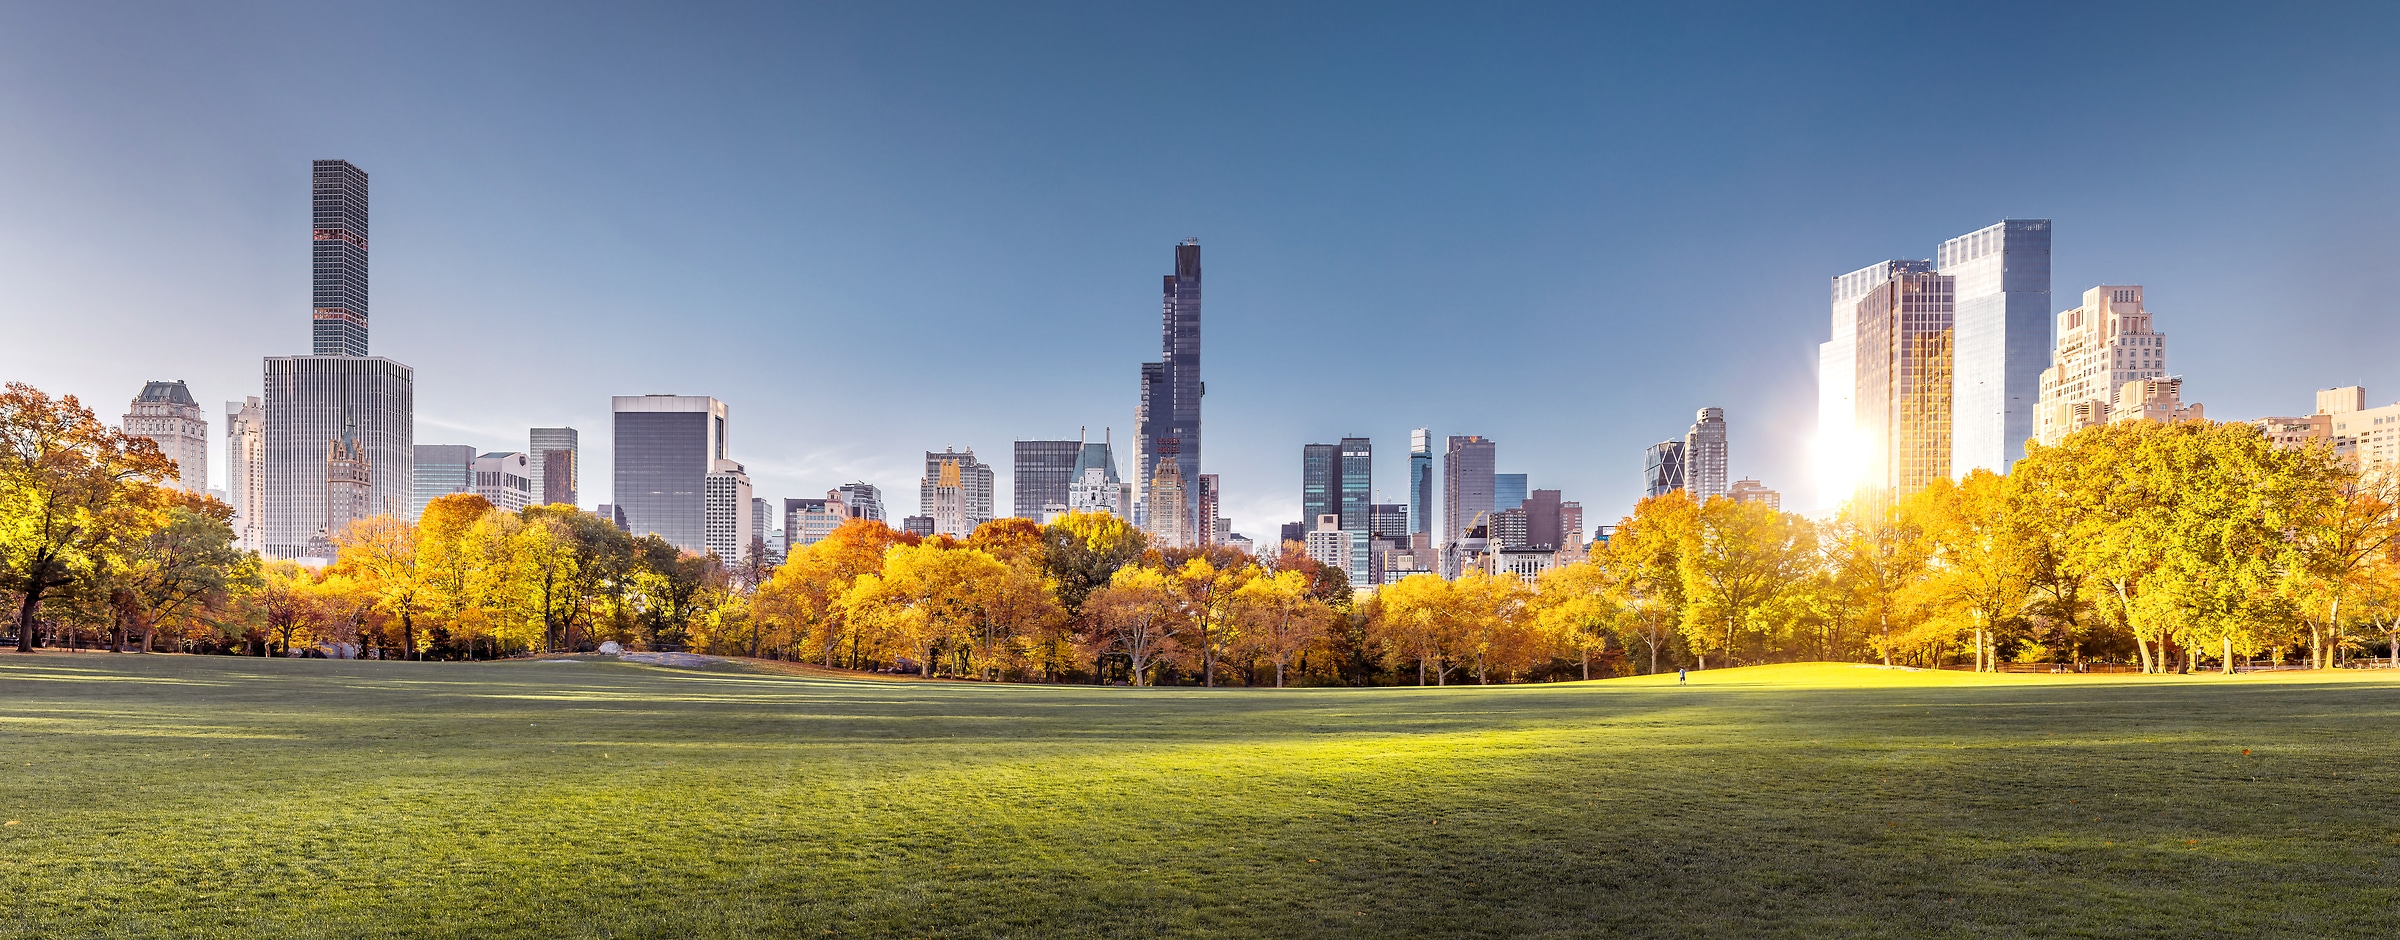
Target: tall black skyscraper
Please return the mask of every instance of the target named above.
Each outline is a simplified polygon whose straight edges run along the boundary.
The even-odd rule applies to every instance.
[[[1200,247],[1195,237],[1175,246],[1175,272],[1164,277],[1162,295],[1162,362],[1144,364],[1144,401],[1138,433],[1141,450],[1137,457],[1137,485],[1146,492],[1159,461],[1168,455],[1177,460],[1183,480],[1198,481],[1201,463],[1201,399],[1204,392],[1200,368],[1201,332],[1201,276]],[[1197,531],[1196,500],[1186,500],[1184,533]]]
[[[1320,515],[1338,515],[1341,511],[1342,483],[1340,473],[1339,447],[1329,444],[1304,444],[1303,449],[1302,512],[1303,532],[1315,530]]]
[[[369,356],[368,269],[368,174],[346,160],[314,160],[312,168],[312,352],[315,356]]]

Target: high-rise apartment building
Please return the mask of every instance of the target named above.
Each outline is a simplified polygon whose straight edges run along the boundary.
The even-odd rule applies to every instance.
[[[1035,440],[1014,442],[1012,469],[1012,500],[1015,517],[1037,521],[1044,519],[1044,507],[1054,505],[1063,506],[1068,503],[1069,489],[1083,449],[1082,440]]]
[[[761,561],[770,568],[780,566],[783,559],[783,539],[774,527],[774,508],[771,501],[754,495],[751,502],[752,510],[752,547],[758,551]]]
[[[563,504],[577,506],[579,495],[579,431],[571,427],[533,428],[529,431],[528,467],[535,492],[537,505]]]
[[[1341,528],[1338,514],[1324,514],[1317,517],[1316,527],[1306,533],[1303,542],[1305,555],[1322,565],[1342,569],[1352,584],[1360,583],[1358,576],[1350,567],[1356,555],[1353,544],[1355,537],[1353,533]]]
[[[475,448],[465,445],[415,445],[412,449],[412,496],[409,520],[421,519],[428,503],[442,496],[475,491],[476,485],[476,464],[478,456]]]
[[[2138,285],[2100,285],[2085,292],[2081,306],[2056,314],[2056,341],[2051,364],[2040,376],[2035,436],[2045,445],[2054,446],[2075,430],[2109,422],[2126,384],[2165,376],[2166,335],[2155,330],[2143,302],[2143,288]]]
[[[1445,519],[1443,535],[1446,544],[1458,543],[1467,538],[1470,530],[1485,524],[1494,506],[1496,450],[1496,442],[1477,435],[1453,435],[1446,439],[1442,509]]]
[[[881,500],[879,488],[863,482],[855,482],[838,487],[834,492],[839,494],[851,518],[879,521],[885,521],[886,517]]]
[[[1705,503],[1709,498],[1726,495],[1728,473],[1728,450],[1727,427],[1722,408],[1708,407],[1699,409],[1696,419],[1687,432],[1683,454],[1685,485],[1694,502]]]
[[[1652,445],[1646,450],[1644,460],[1644,498],[1663,496],[1669,492],[1686,489],[1686,449],[1688,442],[1683,440],[1671,440]]]
[[[519,513],[535,502],[535,489],[527,455],[515,452],[495,452],[476,456],[473,465],[474,491],[502,512]]]
[[[2185,404],[2181,398],[2181,379],[2176,376],[2132,380],[2123,384],[2109,414],[2111,423],[2144,422],[2170,424],[2205,421],[2204,407],[2197,403]],[[2341,438],[2341,422],[2336,420],[2334,429],[2336,440]]]
[[[1528,495],[1528,475],[1521,473],[1507,474],[1495,473],[1494,481],[1493,512],[1499,512],[1520,507]]]
[[[1164,276],[1162,292],[1162,361],[1144,364],[1142,372],[1142,402],[1138,416],[1135,485],[1150,492],[1158,463],[1172,457],[1179,465],[1181,481],[1196,481],[1201,471],[1201,407],[1204,388],[1201,378],[1201,250],[1196,237],[1176,245],[1174,273]],[[1186,519],[1178,520],[1177,532],[1194,532],[1196,505],[1185,505]],[[1155,529],[1158,521],[1145,517],[1141,521]]]
[[[2340,451],[2345,449],[2363,467],[2388,469],[2400,465],[2400,402],[2368,409],[2363,385],[2317,391],[2317,412],[2308,422],[2312,429],[2323,429],[2311,439],[2330,441]],[[2188,405],[2189,419],[2198,419],[2200,405]],[[2286,446],[2298,446],[2302,441],[2278,441]],[[2272,421],[2293,419],[2267,419]]]
[[[943,452],[926,452],[925,474],[920,483],[920,514],[936,519],[936,533],[947,533],[963,538],[994,517],[994,470],[977,460],[971,447],[961,451],[946,446]],[[955,467],[959,486],[956,518],[945,521],[941,513],[936,510],[937,485],[944,477],[946,467]],[[963,532],[951,531],[962,526]]]
[[[1855,434],[1863,460],[1859,482],[1865,488],[1906,496],[1950,474],[1953,463],[1953,277],[1941,274],[1902,272],[1872,289],[1857,306],[1857,372]]]
[[[726,461],[729,407],[714,397],[656,394],[612,397],[613,438],[612,483],[615,509],[624,513],[629,533],[638,536],[655,534],[681,550],[702,554],[716,547],[711,540],[711,478]],[[729,561],[739,556],[720,554]],[[748,495],[741,495],[745,510]]]
[[[753,487],[744,467],[737,461],[718,459],[704,481],[706,517],[706,549],[728,565],[741,564],[749,558],[757,538]]]
[[[1432,436],[1429,429],[1419,428],[1411,431],[1409,466],[1409,501],[1411,545],[1419,549],[1430,549],[1434,486]]]
[[[149,382],[130,404],[121,424],[123,432],[152,440],[164,456],[175,462],[178,474],[171,484],[194,495],[208,492],[207,453],[207,424],[204,414],[182,380]]]
[[[312,165],[312,351],[315,356],[369,356],[368,285],[368,175],[346,160],[315,160]]]
[[[258,397],[250,396],[239,402],[226,402],[227,493],[234,513],[231,523],[237,547],[250,551],[261,551],[264,546],[265,460],[264,432],[265,420],[263,405]]]
[[[1199,476],[1194,496],[1198,502],[1194,516],[1205,524],[1195,532],[1193,542],[1196,547],[1204,547],[1219,544],[1218,530],[1226,527],[1218,515],[1221,502],[1221,482],[1218,474],[1204,473]]]
[[[367,301],[367,174],[343,160],[320,160],[312,165],[312,356],[267,357],[263,364],[263,552],[274,557],[302,557],[329,518],[328,479],[359,470],[357,466],[332,467],[328,462],[353,447],[367,476],[364,498],[367,515],[407,513],[413,502],[413,369],[369,353]]]
[[[1950,476],[1960,479],[1976,468],[2005,474],[2023,456],[2026,442],[2034,436],[2042,373],[2050,364],[2051,268],[2052,227],[2049,219],[2009,219],[1941,243],[1936,260],[1939,274],[1953,279],[1952,402]]]

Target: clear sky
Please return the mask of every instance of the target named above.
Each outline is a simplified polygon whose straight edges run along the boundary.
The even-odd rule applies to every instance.
[[[529,425],[582,428],[585,503],[608,500],[610,394],[713,394],[732,405],[731,450],[773,500],[864,478],[912,513],[923,449],[970,445],[1005,472],[1012,439],[1131,432],[1139,363],[1158,354],[1158,287],[1183,236],[1205,246],[1206,469],[1223,475],[1235,528],[1256,536],[1297,517],[1300,445],[1353,434],[1375,439],[1383,498],[1399,501],[1409,428],[1496,438],[1500,467],[1583,502],[1595,524],[1630,508],[1646,444],[1680,435],[1699,406],[1728,410],[1733,476],[1755,476],[1810,507],[1815,345],[1825,338],[1827,278],[1886,257],[1929,258],[1939,240],[2012,216],[2056,220],[2054,308],[2096,283],[2141,283],[2187,393],[2220,419],[2309,412],[2319,386],[2366,384],[2371,404],[2400,398],[2392,277],[2400,252],[2400,5],[1814,4],[1471,5],[1109,4],[1036,10],[1029,5],[360,5],[0,4],[0,377],[81,396],[112,419],[147,379],[185,379],[211,412],[213,463],[222,464],[220,403],[259,391],[261,356],[308,351],[308,160],[346,157],[372,174],[373,350],[417,367],[417,441],[522,450]]]

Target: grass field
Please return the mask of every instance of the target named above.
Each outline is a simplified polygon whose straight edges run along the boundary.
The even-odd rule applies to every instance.
[[[900,682],[657,668],[613,662],[424,664],[117,655],[0,655],[0,909],[0,937],[1484,936],[2400,936],[2400,677],[1987,677],[1845,666],[1788,666],[1585,684],[1416,690],[1136,690]]]

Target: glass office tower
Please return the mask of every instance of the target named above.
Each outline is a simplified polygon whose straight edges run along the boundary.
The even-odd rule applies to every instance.
[[[1040,522],[1045,518],[1043,508],[1049,505],[1069,505],[1069,486],[1073,481],[1085,443],[1079,440],[1014,441],[1012,468],[1012,504],[1014,517]]]
[[[1495,481],[1496,445],[1494,441],[1473,435],[1447,437],[1444,465],[1443,511],[1445,515],[1444,544],[1454,544],[1465,538],[1470,529],[1485,524],[1492,510]]]
[[[1303,449],[1302,510],[1303,532],[1313,530],[1317,519],[1325,515],[1338,515],[1340,511],[1341,478],[1339,474],[1340,460],[1339,448],[1332,444],[1305,444]]]
[[[1942,243],[1937,258],[1937,273],[1954,278],[1953,369],[1950,476],[1962,477],[1977,467],[2005,473],[2023,456],[2026,441],[2034,436],[2041,374],[2048,367],[2051,348],[2051,220],[2010,219]]]
[[[725,455],[728,408],[724,403],[709,396],[647,395],[613,397],[613,506],[624,514],[629,532],[636,536],[656,534],[680,549],[702,554],[708,551],[708,478]]]

